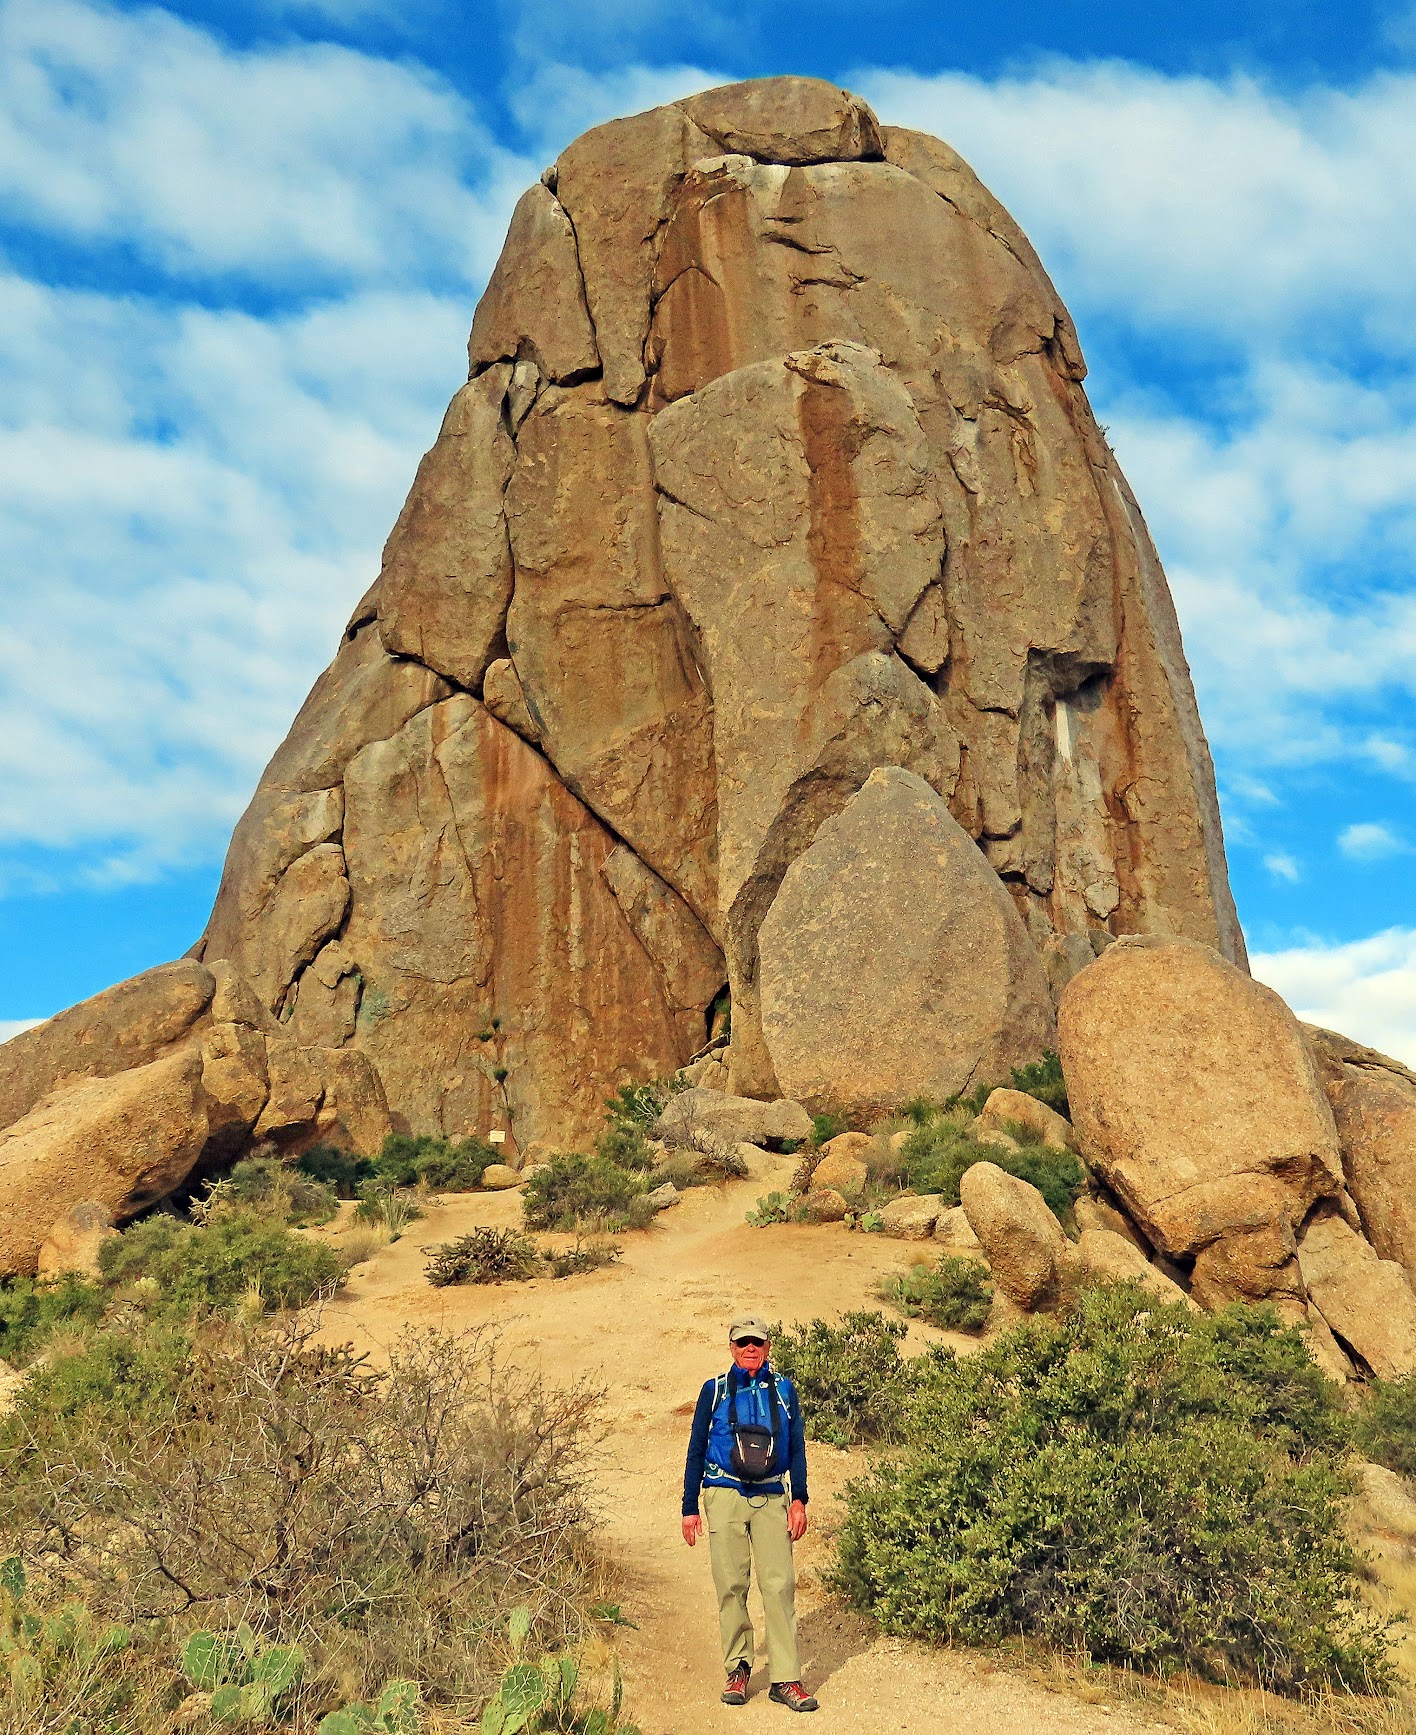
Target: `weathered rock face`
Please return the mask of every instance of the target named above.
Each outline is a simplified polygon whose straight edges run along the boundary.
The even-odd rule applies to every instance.
[[[967,1168],[960,1181],[961,1206],[986,1258],[997,1287],[1017,1308],[1031,1310],[1054,1298],[1069,1246],[1060,1226],[1037,1189],[988,1162],[978,1162]]]
[[[1339,1216],[1317,1219],[1304,1233],[1297,1253],[1303,1277],[1313,1302],[1332,1331],[1381,1379],[1397,1379],[1416,1372],[1416,1299],[1398,1263],[1379,1259],[1372,1247]]]
[[[1346,1186],[1357,1207],[1365,1235],[1380,1258],[1401,1264],[1416,1289],[1416,1075],[1398,1062],[1332,1032],[1308,1027],[1307,1032],[1337,1126]]]
[[[185,960],[146,973],[79,1005],[0,1047],[0,1275],[49,1273],[90,1262],[110,1225],[123,1222],[188,1181],[226,1165],[255,1137],[272,1137],[289,1152],[323,1138],[360,1149],[376,1149],[391,1127],[380,1081],[365,1056],[354,1050],[298,1046],[285,1035],[254,989],[224,962],[205,965]]]
[[[587,132],[522,199],[469,338],[470,368],[386,546],[382,568],[238,825],[199,959],[234,970],[275,1025],[211,1056],[214,1123],[229,1140],[263,1091],[256,1124],[287,1142],[327,1125],[368,1140],[385,1110],[405,1127],[583,1145],[618,1082],[678,1068],[704,1046],[709,1005],[732,987],[731,1090],[766,1097],[800,1074],[821,1024],[789,975],[804,922],[798,890],[880,772],[903,778],[930,815],[905,841],[946,855],[887,862],[849,941],[908,909],[964,963],[970,927],[1006,986],[937,1053],[939,971],[895,929],[899,970],[935,973],[889,984],[896,1047],[812,1091],[862,1102],[955,1088],[993,1065],[1035,1059],[1051,1028],[1044,976],[1057,986],[1117,933],[1189,936],[1241,961],[1209,764],[1166,586],[1138,511],[1087,405],[1073,326],[1024,236],[947,145],[879,123],[851,94],[811,79],[774,79],[716,90]],[[854,982],[835,996],[834,1066],[862,1017]],[[113,1050],[112,1072],[149,1062],[142,1040]]]
[[[1302,1288],[1294,1258],[1294,1236],[1315,1202],[1343,1189],[1336,1130],[1301,1028],[1282,1000],[1209,949],[1194,943],[1135,939],[1118,942],[1070,982],[1059,1007],[1059,1048],[1081,1151],[1163,1254],[1195,1258],[1195,1287],[1205,1300],[1272,1299],[1301,1305]]]
[[[996,1077],[1053,1044],[1052,1006],[1042,964],[1011,898],[935,789],[911,771],[877,769],[839,815],[823,823],[811,844],[791,865],[759,932],[763,1030],[774,1071],[783,1088],[811,1108],[879,1113],[921,1094],[941,1100],[983,1078]]]

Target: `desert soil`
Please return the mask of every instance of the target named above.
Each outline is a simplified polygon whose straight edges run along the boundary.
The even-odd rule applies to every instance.
[[[454,1330],[495,1322],[508,1352],[537,1362],[553,1381],[589,1378],[605,1388],[614,1429],[595,1492],[606,1548],[622,1573],[616,1594],[632,1627],[618,1628],[627,1711],[648,1735],[784,1729],[792,1714],[768,1701],[765,1659],[760,1657],[746,1708],[722,1707],[715,1609],[706,1546],[686,1547],[679,1520],[683,1460],[691,1412],[702,1381],[726,1366],[726,1322],[740,1307],[790,1323],[876,1305],[880,1278],[910,1263],[909,1245],[829,1227],[782,1226],[752,1231],[742,1220],[756,1197],[790,1178],[791,1160],[771,1159],[747,1181],[690,1191],[647,1232],[625,1236],[623,1263],[579,1278],[435,1289],[424,1278],[425,1248],[481,1226],[521,1225],[519,1193],[450,1195],[437,1202],[398,1241],[352,1272],[348,1286],[326,1310],[324,1335],[378,1352],[411,1325]],[[1134,1735],[1163,1725],[1060,1672],[1054,1679],[985,1656],[884,1639],[829,1598],[820,1583],[843,1484],[862,1465],[859,1456],[814,1442],[810,1447],[812,1529],[798,1549],[798,1606],[805,1682],[821,1699],[821,1711],[801,1723],[813,1731],[876,1735],[947,1728],[962,1735],[1078,1735],[1099,1729]],[[911,1341],[941,1340],[943,1334],[912,1325]]]

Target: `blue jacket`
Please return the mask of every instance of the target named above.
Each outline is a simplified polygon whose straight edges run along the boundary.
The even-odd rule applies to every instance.
[[[785,1493],[783,1477],[743,1485],[730,1471],[732,1440],[726,1377],[706,1381],[699,1394],[692,1425],[686,1461],[682,1511],[685,1517],[698,1514],[700,1489],[704,1486],[725,1486],[748,1495]],[[791,1497],[806,1503],[808,1495],[804,1429],[797,1392],[789,1376],[773,1374],[782,1415],[782,1439],[786,1448]],[[771,1427],[769,1368],[765,1366],[753,1377],[739,1372],[736,1399],[736,1418],[740,1423]]]

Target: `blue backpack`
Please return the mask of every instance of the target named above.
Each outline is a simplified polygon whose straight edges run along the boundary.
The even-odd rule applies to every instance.
[[[715,1409],[722,1398],[725,1388],[729,1404],[728,1420],[733,1442],[730,1465],[733,1475],[744,1484],[776,1479],[786,1467],[781,1461],[781,1403],[773,1374],[767,1370],[771,1427],[738,1421],[739,1371],[735,1364],[725,1376],[720,1376],[715,1397]]]

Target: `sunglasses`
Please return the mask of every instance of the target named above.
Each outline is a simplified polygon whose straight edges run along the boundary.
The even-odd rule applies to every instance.
[[[734,1340],[736,1347],[742,1348],[749,1347],[762,1348],[766,1347],[766,1340],[759,1337],[740,1337]]]

